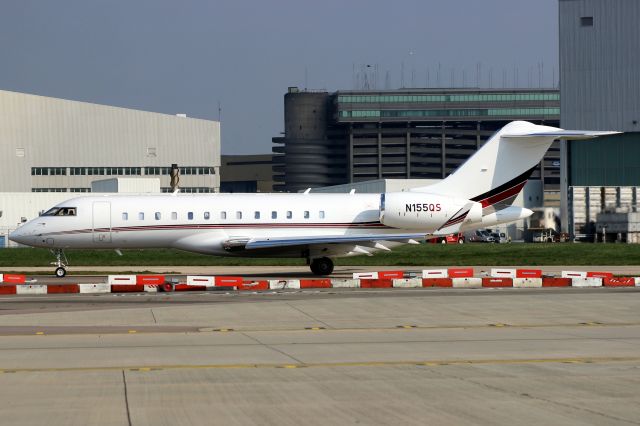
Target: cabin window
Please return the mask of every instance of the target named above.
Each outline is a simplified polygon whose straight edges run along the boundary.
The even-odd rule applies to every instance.
[[[287,211],[286,216],[287,219],[292,219],[292,211]]]
[[[171,219],[173,220],[177,220],[177,212],[172,212],[171,215]]]
[[[319,217],[320,219],[324,219],[325,217],[325,211],[319,211]]]
[[[225,219],[227,218],[227,214],[226,211],[221,211],[220,213],[220,217],[221,219]]]
[[[161,218],[161,212],[155,212],[155,220],[160,220]]]
[[[204,212],[204,220],[209,220],[210,218],[210,212]]]
[[[126,221],[127,219],[128,221],[128,213],[126,212],[122,212],[122,220]]]
[[[305,219],[309,219],[310,218],[310,214],[309,211],[304,211],[304,217]]]
[[[193,220],[194,216],[193,212],[188,212],[187,216],[188,220]]]
[[[254,218],[256,219],[260,219],[260,213],[259,211],[255,211],[254,214]]]
[[[236,214],[236,219],[242,219],[242,213],[241,211],[237,211]]]
[[[138,219],[140,220],[144,220],[144,212],[139,212],[138,215]]]
[[[273,219],[277,219],[277,211],[272,211],[271,214],[271,218]]]

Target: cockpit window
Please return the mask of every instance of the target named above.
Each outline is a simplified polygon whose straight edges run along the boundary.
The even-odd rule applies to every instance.
[[[43,216],[76,216],[76,207],[54,207],[47,211],[48,212],[43,213]]]

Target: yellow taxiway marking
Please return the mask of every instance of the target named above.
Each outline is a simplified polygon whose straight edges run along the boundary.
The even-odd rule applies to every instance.
[[[128,330],[128,333],[131,334],[137,333],[137,331],[135,330]]]
[[[56,368],[12,368],[0,369],[0,373],[56,372],[118,371],[123,370],[145,372],[163,370],[225,369],[281,368],[286,369],[309,368],[362,367],[424,366],[431,367],[469,365],[504,365],[560,363],[571,364],[609,363],[624,362],[640,362],[640,357],[577,357],[575,358],[550,358],[528,359],[471,359],[429,360],[383,361],[341,362],[313,363],[285,364],[216,364],[194,365],[179,364],[171,365],[125,366],[68,367]]]
[[[45,333],[43,331],[39,331],[34,334],[38,335],[44,335]]]

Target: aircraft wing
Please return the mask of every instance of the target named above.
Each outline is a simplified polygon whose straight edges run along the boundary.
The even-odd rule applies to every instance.
[[[253,238],[248,240],[244,248],[248,250],[256,249],[282,247],[306,245],[325,244],[351,244],[388,241],[403,242],[410,244],[415,243],[419,240],[425,238],[425,233],[412,233],[410,234],[376,234],[354,235],[317,236],[262,238]]]

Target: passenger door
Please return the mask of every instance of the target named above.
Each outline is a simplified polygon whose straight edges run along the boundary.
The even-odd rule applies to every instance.
[[[105,202],[101,201],[93,203],[93,219],[92,223],[93,227],[93,241],[97,243],[111,243],[111,207],[110,202]]]

